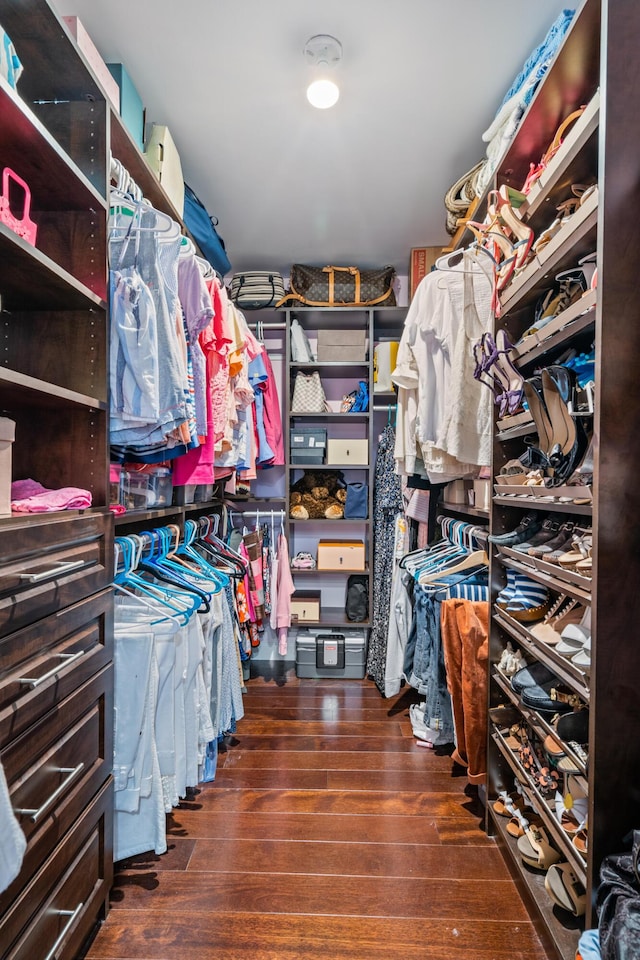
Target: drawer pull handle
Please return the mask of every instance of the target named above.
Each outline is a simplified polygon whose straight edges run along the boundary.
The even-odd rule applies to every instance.
[[[57,674],[60,670],[80,657],[86,652],[82,650],[72,654],[66,653],[55,654],[54,656],[65,661],[54,667],[40,677],[34,678],[19,678],[18,682],[23,685],[28,685],[35,689],[41,684]]]
[[[81,773],[84,768],[84,763],[82,762],[73,768],[66,767],[62,768],[58,768],[57,772],[67,774],[64,780],[39,808],[35,809],[16,809],[14,812],[19,815],[29,817],[32,822],[36,823],[46,811],[59,797],[68,787],[75,778]]]
[[[53,960],[56,956],[58,949],[64,940],[68,932],[84,906],[82,901],[73,911],[65,910],[58,910],[54,912],[60,916],[67,916],[69,919],[49,952],[43,960]]]
[[[56,576],[60,574],[69,572],[71,570],[79,568],[85,564],[85,560],[78,560],[74,561],[64,561],[57,562],[55,566],[43,571],[35,573],[23,573],[19,575],[19,579],[28,581],[32,583],[37,583],[48,578]]]

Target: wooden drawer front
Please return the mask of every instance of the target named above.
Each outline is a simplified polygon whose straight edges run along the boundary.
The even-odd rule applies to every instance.
[[[64,838],[28,886],[0,919],[0,939],[3,960],[74,960],[96,921],[106,908],[109,889],[112,881],[112,845],[111,812],[113,801],[112,784],[110,780],[89,805],[83,817]]]
[[[112,580],[113,566],[112,515],[93,513],[76,515],[48,521],[33,517],[23,519],[19,525],[14,521],[0,524],[0,637],[36,621],[107,586]]]
[[[0,639],[0,750],[25,731],[58,703],[112,660],[113,636],[113,611],[112,591],[108,589],[60,611],[36,623]]]
[[[85,808],[107,779],[112,768],[112,667],[110,666],[81,687],[1,753],[9,788],[12,806],[28,842],[20,874],[9,888],[0,895],[0,912],[8,908],[14,898],[31,878],[74,822],[81,817]]]

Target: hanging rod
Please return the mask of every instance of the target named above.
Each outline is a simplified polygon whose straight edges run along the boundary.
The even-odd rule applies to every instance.
[[[252,511],[236,510],[235,508],[231,508],[230,512],[236,514],[241,517],[262,517],[266,518],[272,516],[270,515],[283,517],[286,516],[286,511],[282,510],[250,510]]]
[[[394,403],[393,404],[383,404],[382,405],[376,404],[373,405],[373,411],[384,411],[386,412],[396,410],[398,404]]]
[[[257,327],[260,325],[264,331],[272,330],[287,329],[287,323],[283,321],[280,322],[266,323],[259,321],[247,321],[248,327]]]

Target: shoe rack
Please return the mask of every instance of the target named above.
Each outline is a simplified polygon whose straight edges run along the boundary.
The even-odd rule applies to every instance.
[[[640,620],[640,552],[636,543],[640,493],[636,466],[640,459],[637,388],[640,327],[637,321],[637,219],[634,188],[640,175],[640,123],[630,118],[629,105],[637,101],[640,78],[625,65],[634,61],[640,38],[640,11],[622,0],[587,0],[578,8],[565,40],[521,123],[515,139],[496,172],[494,185],[520,190],[532,164],[542,156],[564,118],[584,104],[586,108],[518,212],[537,238],[554,222],[557,207],[572,195],[572,184],[597,183],[597,188],[501,292],[495,331],[504,330],[517,349],[510,356],[525,381],[566,358],[568,349],[580,354],[595,346],[595,388],[584,406],[570,408],[592,437],[593,479],[590,486],[557,488],[496,484],[491,508],[490,535],[497,538],[517,528],[526,515],[560,526],[570,524],[590,537],[591,564],[568,567],[494,543],[491,548],[490,730],[487,818],[550,949],[563,960],[573,960],[580,930],[598,925],[593,906],[602,857],[626,848],[625,837],[638,823],[637,772],[640,767],[640,715],[637,710],[640,652],[633,625]],[[561,602],[590,610],[591,662],[561,655],[545,633],[542,610],[530,620],[514,617],[496,603],[502,590],[520,576],[545,589],[549,606]],[[499,667],[507,642],[531,665],[554,676],[568,701],[558,705],[572,717],[588,709],[588,743],[572,747],[571,723],[556,725],[553,715],[528,704]],[[535,307],[558,275],[595,250],[599,282],[535,336],[522,339],[534,320]],[[501,792],[513,793],[515,783],[526,810],[536,818],[553,853],[541,859],[569,865],[547,873],[526,861],[509,819],[497,812]],[[560,791],[567,791],[567,770],[572,770],[570,786],[587,812],[587,831],[576,840],[562,825],[553,796],[528,765],[517,734],[523,727],[547,768],[558,773]],[[535,436],[536,426],[526,410],[497,423],[493,456],[493,476],[527,450],[523,438]],[[564,873],[574,875],[585,890],[585,916],[578,917],[555,904],[547,888],[557,889]],[[516,709],[517,724],[503,722],[499,707]],[[558,741],[563,766],[543,745]],[[486,211],[486,197],[474,216],[479,221]]]

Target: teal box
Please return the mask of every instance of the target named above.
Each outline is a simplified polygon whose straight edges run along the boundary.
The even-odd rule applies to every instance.
[[[132,81],[123,65],[118,63],[110,63],[107,67],[119,86],[120,92],[120,113],[122,120],[140,149],[144,150],[144,108],[142,100]]]

